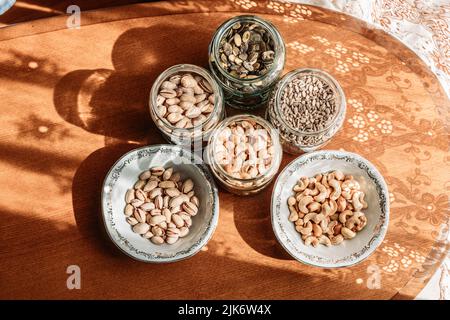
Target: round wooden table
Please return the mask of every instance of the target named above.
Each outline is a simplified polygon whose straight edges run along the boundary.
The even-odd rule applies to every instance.
[[[1,222],[0,227],[0,298],[56,298],[195,299],[200,298],[367,299],[414,298],[427,281],[448,251],[450,171],[449,140],[445,127],[449,122],[449,102],[436,78],[410,50],[388,35],[348,16],[316,7],[263,1],[234,0],[228,1],[188,1],[141,4],[81,13],[81,29],[67,29],[64,15],[0,29],[0,93],[2,125],[0,129],[0,180],[3,184],[0,199]],[[302,265],[288,256],[277,242],[271,229],[269,202],[273,186],[254,197],[239,197],[220,190],[220,221],[213,238],[201,252],[191,259],[167,265],[151,265],[134,261],[119,252],[105,235],[100,218],[100,193],[102,182],[110,166],[124,153],[138,146],[164,142],[149,116],[147,98],[153,81],[166,67],[183,62],[207,66],[207,47],[214,31],[225,20],[237,14],[257,14],[271,21],[279,28],[287,47],[286,72],[298,67],[312,67],[326,70],[340,81],[347,97],[348,111],[344,127],[326,148],[356,152],[372,161],[384,175],[390,189],[391,219],[385,241],[370,258],[355,267],[327,270]],[[67,266],[78,265],[81,271],[81,290],[69,290],[66,285]],[[284,153],[283,166],[295,158]]]

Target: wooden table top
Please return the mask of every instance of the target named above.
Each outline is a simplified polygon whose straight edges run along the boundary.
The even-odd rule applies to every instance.
[[[316,7],[263,1],[234,0],[228,1],[188,1],[141,4],[82,13],[82,28],[66,29],[66,17],[59,16],[0,29],[0,93],[2,125],[0,129],[0,180],[2,184],[0,199],[0,298],[44,298],[205,299],[209,298],[338,299],[368,299],[413,298],[426,283],[450,247],[442,235],[448,231],[450,178],[449,138],[447,131],[449,102],[435,77],[414,54],[393,38],[350,17]],[[271,21],[279,28],[287,47],[286,72],[299,67],[312,67],[326,70],[340,82],[347,96],[348,110],[344,127],[324,149],[343,149],[361,154],[375,164],[384,176],[390,190],[391,220],[385,241],[369,259],[353,267],[329,270],[302,265],[288,256],[277,242],[271,229],[269,204],[272,185],[255,197],[238,197],[221,190],[219,224],[212,239],[204,249],[191,259],[167,265],[149,265],[132,260],[118,251],[105,234],[100,218],[100,188],[108,169],[124,153],[138,146],[164,142],[151,120],[148,111],[147,98],[153,81],[166,67],[183,62],[207,66],[207,47],[214,31],[224,20],[242,13],[255,13]],[[78,265],[81,270],[81,290],[67,290],[68,265]],[[374,270],[378,270],[381,281],[380,289],[369,289]],[[283,154],[283,167],[295,157]]]

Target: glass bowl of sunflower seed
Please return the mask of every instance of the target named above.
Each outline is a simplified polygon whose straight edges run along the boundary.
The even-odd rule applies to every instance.
[[[209,46],[209,65],[214,78],[221,86],[224,92],[226,103],[232,107],[245,110],[258,108],[266,103],[271,90],[281,75],[285,61],[285,47],[284,42],[279,32],[273,24],[259,17],[250,15],[242,15],[233,18],[223,23],[217,30]]]

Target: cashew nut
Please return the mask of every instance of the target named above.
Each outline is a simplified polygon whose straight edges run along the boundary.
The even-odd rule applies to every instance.
[[[316,212],[312,212],[305,214],[305,215],[303,219],[305,225],[307,223],[314,218],[317,214]]]
[[[298,202],[302,197],[312,195],[313,191],[310,189],[306,189],[301,192],[298,192],[295,197]]]
[[[326,217],[329,216],[333,215],[337,210],[337,205],[335,201],[331,199],[330,200],[327,204],[327,202],[322,205],[322,212]]]
[[[308,196],[301,198],[297,205],[299,211],[305,213],[305,214],[309,212],[308,208],[306,206],[314,201],[313,197],[309,196]]]
[[[331,199],[330,198],[329,202],[331,210],[331,214],[333,214],[337,212],[337,204],[335,200]]]
[[[323,185],[321,183],[317,182],[315,185],[319,192],[319,194],[314,197],[314,200],[318,202],[322,203],[326,200],[327,194],[328,189]]]
[[[296,198],[292,197],[289,197],[288,200],[288,206],[294,206],[296,203]]]
[[[302,177],[294,187],[294,189],[293,187],[294,192],[300,192],[304,190],[308,187],[309,181],[310,180],[306,177]]]
[[[334,227],[333,231],[334,229],[334,235],[337,235],[341,233],[342,226],[343,225],[339,223]]]
[[[313,224],[313,232],[314,236],[318,238],[319,237],[322,235],[322,229],[319,225],[315,224]]]
[[[308,208],[310,212],[320,211],[322,206],[320,203],[316,202],[314,202],[310,203],[307,207]]]
[[[321,212],[320,214],[315,215],[312,219],[314,223],[318,224],[323,220],[326,218],[325,215],[324,216]]]
[[[358,182],[357,181],[353,179],[353,176],[352,179],[346,179],[346,180],[342,182],[341,187],[344,190],[360,190],[360,186]]]
[[[354,192],[352,196],[352,204],[355,210],[358,211],[362,209],[363,208],[363,204],[359,201],[360,193],[361,192]]]
[[[294,206],[290,206],[289,209],[290,210],[289,221],[293,222],[297,221],[299,217],[298,214],[295,209]]]
[[[332,181],[330,180],[334,179],[334,172],[329,172],[327,176],[328,177],[328,181]]]
[[[351,200],[353,192],[352,190],[348,189],[344,189],[343,191],[342,189],[341,195],[344,199],[349,200]]]
[[[322,244],[326,245],[327,246],[331,246],[331,241],[327,236],[323,235],[322,234],[319,238],[319,243]]]
[[[356,236],[356,232],[361,230],[367,225],[367,218],[361,210],[367,207],[367,203],[364,199],[364,192],[360,191],[360,185],[351,175],[345,176],[339,169],[328,173],[319,173],[312,178],[302,177],[293,189],[295,194],[287,199],[289,211],[289,221],[293,222],[297,231],[306,245],[318,246],[319,244],[323,244],[327,246],[340,244],[346,239],[351,239]]]
[[[355,231],[360,231],[366,226],[367,222],[367,217],[364,215],[362,215],[359,220],[360,221],[358,225],[356,225],[355,229],[357,230]]]
[[[327,183],[333,188],[333,192],[330,195],[330,199],[335,200],[337,200],[341,194],[341,185],[339,181],[334,179],[333,179]]]
[[[344,238],[341,234],[338,235],[331,238],[331,244],[336,245],[338,245],[343,242]]]
[[[359,199],[360,201],[363,205],[363,209],[367,209],[368,208],[368,204],[367,203],[364,199],[365,195],[362,191]]]
[[[308,194],[312,196],[317,196],[319,193],[320,192],[318,188],[317,183],[315,183],[315,188],[313,189],[306,189],[309,190]]]
[[[327,234],[332,235],[334,234],[334,230],[335,226],[339,223],[336,221],[332,221],[328,224],[328,228],[326,232]]]
[[[343,222],[344,221],[341,221],[347,228],[352,229],[358,224],[360,223],[360,217],[364,215],[362,214],[364,213],[357,211],[350,216],[350,218]],[[350,211],[343,211],[346,212],[352,212]],[[345,220],[345,217],[342,219]]]
[[[323,233],[327,233],[328,229],[328,221],[327,219],[323,219],[320,223],[320,227],[321,227]]]
[[[300,227],[299,230],[300,228],[299,232],[304,235],[308,235],[312,233],[312,224],[309,220],[306,224],[306,227]]]
[[[323,185],[328,188],[329,188],[328,179],[328,175],[325,174],[325,176],[324,174],[321,181],[322,185]]]
[[[344,197],[340,196],[336,201],[337,205],[337,212],[343,212],[345,210],[347,203],[346,199]]]
[[[310,236],[305,239],[305,245],[312,245],[313,247],[317,247],[318,243],[319,245],[319,240],[317,238],[313,236]]]
[[[364,208],[365,207],[367,207],[367,203],[364,200],[364,193],[360,191],[358,191],[354,193],[352,197],[352,203],[355,210],[358,211]]]
[[[339,214],[339,221],[343,224],[345,224],[347,220],[347,216],[351,216],[353,215],[353,211],[349,210],[347,210],[343,211],[343,212]]]
[[[329,220],[336,221],[337,221],[339,217],[339,214],[336,213],[334,214],[329,217],[331,219]]]
[[[344,176],[345,177],[343,173],[339,170],[336,170],[332,173],[334,174],[334,178],[339,181],[340,181],[344,180]]]
[[[315,178],[313,178],[309,179],[309,181],[308,188],[310,189],[314,189],[315,185],[316,181],[317,182]]]
[[[345,227],[342,227],[341,232],[341,233],[344,237],[346,239],[353,239],[351,238],[355,237],[356,233],[349,229]]]

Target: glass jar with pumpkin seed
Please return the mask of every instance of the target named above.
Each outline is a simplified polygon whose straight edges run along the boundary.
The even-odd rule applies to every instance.
[[[223,89],[226,103],[232,107],[245,110],[254,109],[264,105],[267,101],[271,90],[281,75],[285,62],[285,44],[279,32],[273,24],[259,17],[250,15],[244,15],[235,17],[223,23],[217,30],[209,46],[209,65],[213,76]]]

